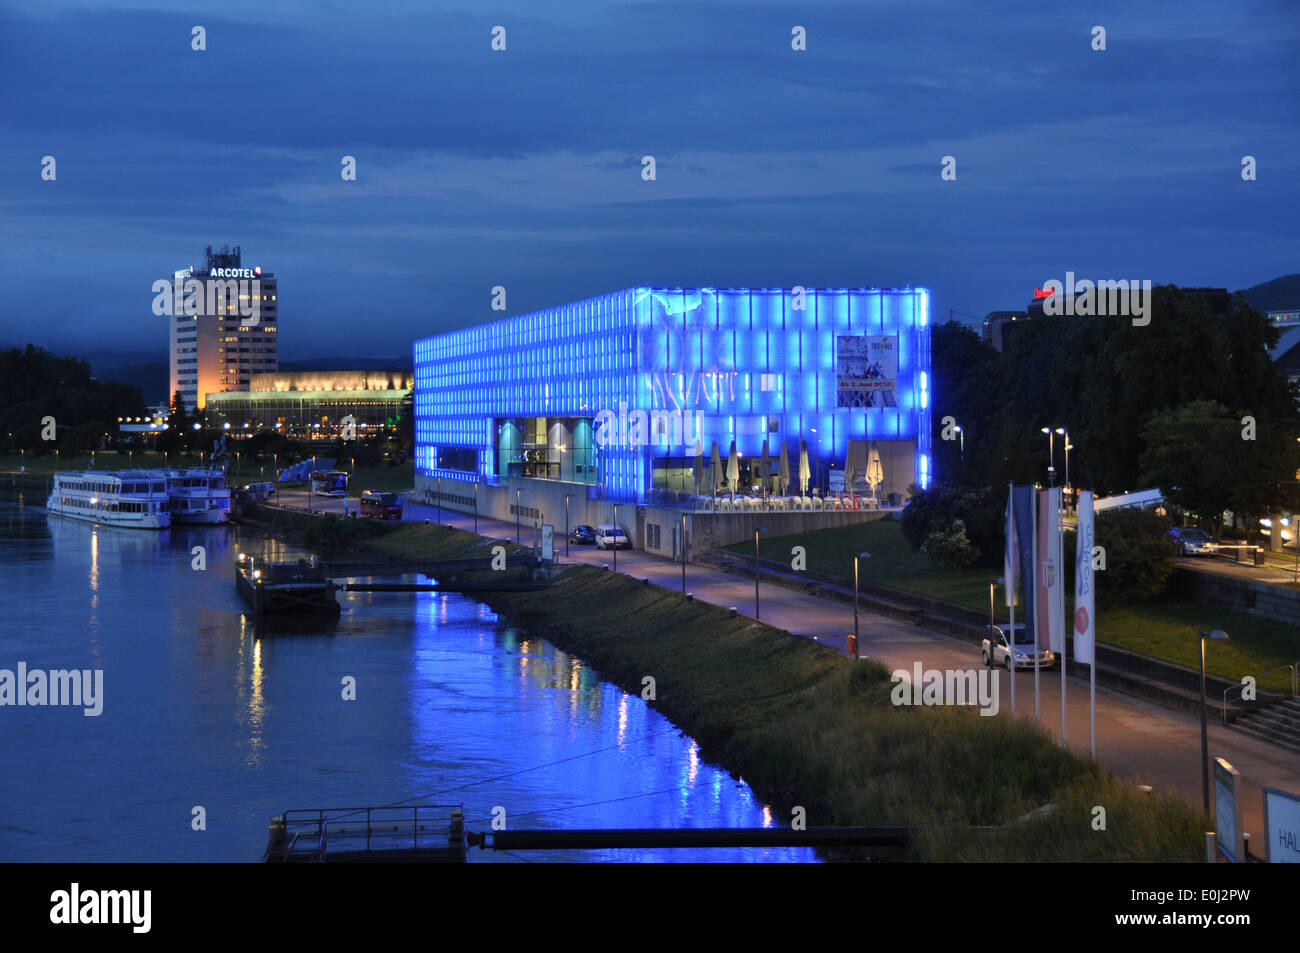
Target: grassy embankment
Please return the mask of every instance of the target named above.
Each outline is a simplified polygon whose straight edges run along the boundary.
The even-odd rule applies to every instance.
[[[1230,633],[1230,640],[1215,642],[1207,651],[1207,671],[1237,681],[1244,673],[1260,673],[1300,659],[1300,634],[1295,626],[1248,613],[1185,601],[1163,599],[1140,605],[1099,611],[1096,631],[1100,642],[1193,668],[1199,668],[1199,631],[1220,628]],[[789,560],[792,545],[805,546],[808,568],[840,575],[851,582],[853,552],[869,551],[872,558],[858,562],[861,579],[987,611],[989,578],[1001,573],[986,567],[953,571],[936,565],[909,547],[896,520],[880,521],[761,541],[760,554],[765,558]],[[1005,617],[1004,595],[1000,586],[995,591],[998,616]],[[752,555],[752,544],[738,544],[728,548],[745,555]],[[1072,593],[1066,593],[1067,607],[1072,609]]]
[[[917,825],[929,828],[905,854],[915,860],[1054,860],[1195,858],[1201,849],[1203,823],[1182,800],[1143,794],[1068,753],[1028,725],[981,716],[969,708],[893,706],[888,670],[873,662],[854,663],[821,646],[677,593],[585,566],[568,571],[548,592],[488,594],[487,603],[593,665],[604,677],[638,693],[647,674],[656,678],[657,708],[700,742],[704,755],[746,779],[781,818],[801,804],[813,825]],[[1048,802],[1057,805],[1054,814],[1019,823],[1016,819]],[[1091,829],[1092,808],[1099,804],[1107,809],[1107,831]],[[997,826],[995,833],[970,830],[985,825]]]
[[[1201,850],[1203,821],[1180,799],[1142,794],[1061,749],[1030,726],[977,715],[972,709],[894,707],[888,671],[872,662],[855,664],[822,647],[700,601],[687,601],[681,594],[588,567],[572,567],[548,591],[528,593],[492,593],[483,598],[498,611],[586,660],[605,677],[639,694],[645,674],[656,677],[657,708],[699,741],[706,756],[746,779],[784,817],[795,804],[807,808],[809,825],[917,825],[929,828],[904,854],[919,860],[1195,859]],[[365,552],[397,559],[438,558],[484,553],[500,542],[443,526],[409,523],[358,543]],[[1047,802],[1058,806],[1054,814],[1019,823],[1016,819]],[[1107,831],[1094,831],[1090,824],[1096,804],[1107,809]],[[972,832],[971,826],[998,826],[994,833]]]

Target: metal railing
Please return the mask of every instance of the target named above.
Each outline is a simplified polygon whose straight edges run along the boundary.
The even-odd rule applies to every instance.
[[[316,860],[323,859],[331,840],[337,847],[343,844],[359,850],[363,838],[366,852],[381,846],[384,850],[403,849],[419,850],[421,846],[421,834],[425,836],[424,846],[446,846],[450,820],[460,807],[424,804],[401,807],[371,807],[287,810],[276,818],[268,854],[287,860],[292,857],[309,857]]]
[[[1289,672],[1288,687],[1290,696],[1294,697],[1300,694],[1300,660],[1295,663],[1279,666],[1254,677],[1254,686],[1258,691],[1266,679],[1273,675],[1284,672]],[[1244,692],[1247,686],[1243,684],[1237,684],[1231,686],[1223,692],[1223,701],[1222,718],[1225,725],[1227,721],[1228,704],[1233,693],[1238,693],[1237,701],[1241,701],[1240,695]]]

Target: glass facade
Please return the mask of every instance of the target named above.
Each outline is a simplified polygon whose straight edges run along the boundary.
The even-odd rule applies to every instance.
[[[924,289],[693,289],[637,288],[419,340],[414,346],[417,471],[425,476],[494,482],[512,475],[586,482],[603,497],[642,503],[656,486],[672,488],[667,475],[689,470],[700,453],[707,467],[715,441],[725,462],[733,440],[743,458],[759,456],[765,437],[774,458],[784,441],[792,472],[798,467],[800,439],[808,441],[810,458],[843,461],[851,442],[907,442],[917,484],[928,485],[930,472],[930,352],[929,293]],[[464,464],[468,451],[477,461],[472,471]]]

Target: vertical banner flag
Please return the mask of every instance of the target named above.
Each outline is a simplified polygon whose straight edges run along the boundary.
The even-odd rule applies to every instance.
[[[1028,631],[1033,632],[1034,580],[1034,496],[1034,489],[1030,486],[1012,486],[1009,498],[1009,515],[1007,529],[1007,545],[1004,569],[1008,582],[1006,588],[1008,601],[1007,605],[1023,605],[1025,609],[1025,624]]]
[[[1015,499],[1015,490],[1013,485],[1009,485],[1009,491],[1005,514],[1004,581],[1005,604],[1009,608],[1017,604],[1018,588],[1016,578],[1020,563],[1019,542],[1016,531],[1014,507]]]
[[[1078,494],[1077,511],[1077,539],[1074,612],[1074,657],[1077,662],[1092,665],[1094,660],[1095,618],[1094,571],[1092,565],[1092,553],[1094,544],[1093,491],[1083,491]]]
[[[1037,543],[1035,555],[1035,642],[1038,652],[1047,649],[1059,654],[1064,652],[1064,637],[1063,568],[1061,559],[1060,506],[1060,487],[1038,491],[1038,510]]]

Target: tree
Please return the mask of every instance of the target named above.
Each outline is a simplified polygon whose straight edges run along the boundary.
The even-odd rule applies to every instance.
[[[1197,514],[1203,526],[1218,536],[1224,511],[1230,508],[1234,496],[1233,483],[1242,478],[1238,463],[1243,447],[1240,422],[1218,402],[1197,400],[1175,409],[1164,410],[1151,417],[1140,436],[1147,446],[1140,459],[1143,484],[1158,486],[1167,502],[1178,508]]]
[[[1104,511],[1097,514],[1095,522],[1095,543],[1105,553],[1105,569],[1095,573],[1097,607],[1103,609],[1145,602],[1163,595],[1176,567],[1177,544],[1169,534],[1170,522],[1155,511],[1129,508]],[[1066,592],[1072,592],[1074,584],[1076,542],[1074,530],[1066,530],[1064,541]]]

